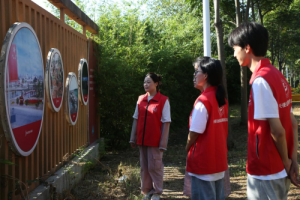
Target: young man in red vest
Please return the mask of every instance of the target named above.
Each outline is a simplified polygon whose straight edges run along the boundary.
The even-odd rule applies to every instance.
[[[297,161],[298,135],[298,127],[297,122],[292,112],[291,105],[292,101],[291,96],[291,88],[281,72],[271,65],[269,59],[265,58],[268,46],[268,32],[262,25],[252,22],[241,25],[230,34],[228,41],[229,45],[233,47],[235,56],[241,66],[247,66],[252,72],[250,83],[252,86],[249,99],[248,112],[248,144],[247,165],[246,169],[248,174],[247,195],[249,200],[267,199],[278,200],[287,199],[287,195],[291,180],[294,185],[299,186],[299,169]]]

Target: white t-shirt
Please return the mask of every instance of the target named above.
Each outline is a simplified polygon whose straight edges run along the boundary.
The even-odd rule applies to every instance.
[[[267,118],[279,118],[279,115],[278,104],[268,83],[261,77],[257,77],[254,81],[252,85],[252,89],[254,108],[254,119],[259,120],[267,120]],[[264,180],[273,180],[283,178],[287,176],[285,169],[282,170],[282,171],[275,174],[266,175],[260,176],[247,174],[250,176],[257,179]],[[291,111],[292,113],[292,108]]]
[[[163,123],[167,122],[171,122],[170,106],[168,99],[167,99],[164,105],[162,113],[161,122]],[[135,112],[134,113],[133,117],[134,119],[138,119],[139,112],[138,111],[138,104],[136,104]],[[148,102],[153,98],[152,96],[148,96]]]
[[[206,108],[202,102],[200,101],[198,101],[192,113],[191,119],[191,123],[189,131],[190,131],[201,134],[204,133],[205,129],[206,129],[207,121],[209,116]],[[220,179],[224,178],[225,172],[226,171],[221,172],[212,174],[202,175],[191,173],[189,172],[188,174],[202,180],[207,181],[216,181]]]

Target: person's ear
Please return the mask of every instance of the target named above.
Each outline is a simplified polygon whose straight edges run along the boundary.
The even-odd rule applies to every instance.
[[[244,47],[246,48],[244,48],[246,53],[250,53],[252,50],[249,44]]]

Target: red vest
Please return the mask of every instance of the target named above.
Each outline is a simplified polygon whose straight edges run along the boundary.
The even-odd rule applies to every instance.
[[[194,107],[200,101],[203,103],[207,110],[208,114],[208,119],[205,131],[199,135],[195,143],[191,148],[188,153],[186,171],[197,174],[210,174],[217,173],[227,170],[227,146],[228,124],[228,105],[226,100],[226,104],[219,108],[218,103],[215,96],[216,91],[216,87],[209,87],[195,100]],[[190,124],[191,122],[191,117],[193,112],[192,110],[190,117]]]
[[[146,94],[139,96],[138,103],[138,110],[139,116],[138,114],[137,129],[137,145],[148,146],[159,147],[159,145],[161,137],[161,130],[162,124],[161,120],[163,108],[165,103],[168,98],[160,93],[161,92],[157,92],[157,93],[148,103],[148,95]]]
[[[254,120],[254,107],[252,90],[251,90],[249,99],[248,114],[248,146],[247,165],[246,169],[248,174],[255,175],[268,175],[277,173],[283,170],[284,166],[281,158],[273,141],[269,124],[267,120]],[[283,127],[284,127],[286,136],[289,158],[291,158],[293,150],[293,130],[290,115],[292,99],[291,98],[291,88],[281,72],[271,65],[269,59],[262,59],[251,76],[250,84],[252,84],[256,77],[263,77],[268,83],[278,104],[279,112],[279,117]]]

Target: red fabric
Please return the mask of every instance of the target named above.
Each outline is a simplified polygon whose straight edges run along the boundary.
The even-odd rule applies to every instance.
[[[72,113],[71,116],[71,121],[74,122],[76,121],[77,117],[77,111],[76,113]]]
[[[165,103],[168,98],[160,93],[161,92],[157,92],[157,94],[148,102],[147,97],[148,99],[148,95],[146,94],[139,96],[138,103],[138,110],[139,116],[138,114],[137,131],[137,145],[148,146],[159,147],[159,141],[160,143],[162,122],[161,123],[162,111]]]
[[[59,98],[53,98],[53,103],[56,108],[60,108],[58,107],[60,106],[62,101],[62,97],[57,97]]]
[[[37,140],[38,140],[40,131],[41,124],[41,120],[38,120],[38,121],[28,124],[12,129],[14,136],[16,140],[17,145],[19,146],[22,151],[27,152],[34,148]]]
[[[89,131],[89,144],[91,144],[97,140],[98,138],[98,133],[100,137],[100,132],[99,130],[101,125],[100,124],[99,116],[97,116],[97,109],[95,109],[99,104],[96,93],[97,89],[96,83],[94,79],[95,75],[94,73],[97,69],[98,63],[96,55],[94,48],[97,47],[93,41],[93,40],[89,39],[89,64],[89,82],[88,80],[89,88],[88,86],[89,92],[88,99],[85,101],[88,101],[88,111]]]
[[[187,162],[187,171],[195,174],[209,174],[218,173],[227,170],[227,147],[228,125],[228,103],[219,108],[218,103],[215,96],[216,91],[216,87],[209,87],[195,100],[194,108],[198,101],[202,102],[206,108],[208,113],[208,119],[205,131],[199,135],[194,145],[190,149],[188,153]],[[190,117],[190,122],[191,120],[192,110]]]
[[[268,175],[278,173],[284,169],[283,163],[272,138],[269,124],[267,120],[254,120],[254,107],[252,90],[251,90],[249,99],[248,116],[248,147],[247,164],[246,169],[248,174],[255,175]],[[291,98],[291,89],[288,83],[280,71],[273,67],[268,59],[262,59],[251,76],[250,84],[252,84],[256,77],[263,77],[268,83],[278,104],[280,121],[286,132],[286,136],[289,158],[291,158],[293,150],[293,130],[290,115],[292,99]]]
[[[18,72],[17,55],[17,49],[15,44],[12,44],[9,52],[8,64],[9,68],[9,82],[14,82],[18,81]]]

